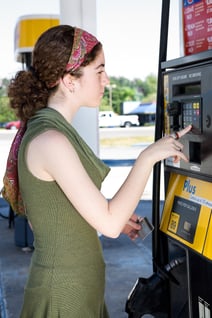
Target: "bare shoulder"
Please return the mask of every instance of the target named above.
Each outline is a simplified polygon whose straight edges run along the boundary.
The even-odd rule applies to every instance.
[[[65,135],[59,131],[55,130],[52,129],[44,132],[35,137],[30,143],[28,150],[32,157],[33,156],[39,157],[43,160],[47,160],[46,159],[53,161],[57,160],[61,160],[61,157],[68,157],[72,159],[76,156],[76,152],[74,148],[71,143]]]
[[[78,157],[74,148],[65,135],[56,130],[49,130],[40,134],[33,139],[30,143],[27,150],[27,160],[28,166],[31,172],[36,176],[40,178],[45,180],[54,179],[53,175],[53,171],[58,169],[58,167],[67,166],[68,164],[67,159],[69,159],[69,164],[74,160],[78,160]]]
[[[57,149],[61,147],[65,144],[65,145],[69,144],[70,145],[66,136],[60,132],[56,130],[52,129],[53,130],[48,130],[43,132],[31,140],[29,148],[37,150],[43,150],[44,152],[49,151],[52,147],[54,150],[55,146]]]
[[[56,139],[58,140],[67,139],[64,134],[63,134],[59,131],[55,129],[50,129],[41,133],[32,140],[32,142],[36,143],[37,142],[41,143],[46,142],[50,142]]]

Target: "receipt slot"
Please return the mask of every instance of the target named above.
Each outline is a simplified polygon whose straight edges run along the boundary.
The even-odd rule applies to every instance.
[[[183,57],[179,64],[165,71],[163,75],[164,103],[164,134],[168,135],[185,127],[192,123],[192,130],[180,139],[184,146],[184,151],[188,158],[188,163],[181,160],[176,164],[171,157],[164,161],[165,188],[165,199],[160,224],[159,236],[161,241],[160,267],[179,258],[184,260],[181,264],[172,270],[173,280],[169,280],[169,304],[167,308],[167,317],[176,318],[212,318],[212,199],[212,93],[212,67],[211,58],[192,64],[183,63]]]

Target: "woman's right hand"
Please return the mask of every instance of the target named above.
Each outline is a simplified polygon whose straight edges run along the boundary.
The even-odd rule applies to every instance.
[[[183,144],[177,139],[179,139],[186,134],[192,129],[192,125],[190,125],[185,128],[177,132],[176,136],[175,138],[175,134],[168,135],[160,139],[145,149],[144,151],[148,153],[148,157],[150,161],[151,159],[153,165],[157,162],[165,159],[169,157],[173,157],[174,161],[174,162],[178,162],[181,159],[187,162],[189,160],[188,159],[183,152]]]

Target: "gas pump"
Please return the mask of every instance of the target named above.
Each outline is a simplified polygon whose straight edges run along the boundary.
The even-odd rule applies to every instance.
[[[169,262],[178,257],[184,257],[184,264],[171,272],[178,282],[178,284],[169,281],[170,311],[169,316],[175,318],[180,317],[207,318],[211,317],[212,295],[212,260],[212,212],[212,125],[211,121],[212,115],[211,103],[212,99],[212,51],[198,55],[198,62],[194,61],[188,65],[186,57],[172,63],[174,68],[163,73],[164,84],[164,128],[166,135],[192,124],[193,130],[180,140],[184,145],[184,151],[189,159],[189,162],[174,163],[169,157],[165,162],[166,197],[160,225],[161,236],[166,245],[166,256],[162,262]]]
[[[202,33],[195,43],[194,37],[186,42],[186,55],[166,62],[166,39],[161,35],[161,43],[159,60],[157,110],[156,116],[155,141],[164,135],[168,135],[185,127],[192,123],[192,130],[180,139],[184,146],[184,151],[190,162],[181,161],[177,163],[173,162],[172,158],[168,158],[164,163],[165,197],[163,210],[159,211],[160,191],[160,163],[154,167],[153,182],[153,202],[152,217],[155,230],[153,236],[153,275],[147,279],[139,278],[129,296],[126,305],[126,310],[131,318],[139,318],[146,314],[152,314],[156,317],[179,318],[212,318],[212,166],[212,49],[211,45],[212,27],[207,26],[206,35]],[[204,17],[211,26],[212,1],[182,1],[182,7],[188,15],[189,22],[185,27],[188,34],[193,36],[194,27],[198,31],[203,25]],[[161,34],[163,33],[163,23],[167,32],[168,26],[168,17],[161,23]],[[163,11],[169,12],[169,1],[163,1]],[[203,45],[204,35],[209,44],[207,48]],[[153,305],[155,295],[159,300],[159,304]],[[201,16],[204,9],[208,16]],[[194,21],[200,16],[202,21]],[[147,299],[152,299],[148,304]]]

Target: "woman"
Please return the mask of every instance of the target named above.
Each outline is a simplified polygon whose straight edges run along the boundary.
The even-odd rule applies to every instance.
[[[111,238],[117,238],[122,231],[134,239],[140,227],[136,222],[137,218],[133,213],[140,199],[154,164],[158,161],[171,156],[178,160],[187,160],[182,151],[182,144],[173,137],[166,137],[151,145],[139,155],[128,177],[114,197],[109,202],[100,192],[101,184],[109,171],[108,167],[96,157],[70,124],[74,116],[81,106],[98,107],[109,79],[105,71],[105,61],[102,45],[95,37],[83,30],[65,25],[61,25],[52,28],[43,33],[38,40],[33,51],[32,68],[28,71],[20,71],[10,83],[9,94],[11,105],[23,122],[27,123],[27,128],[21,143],[18,156],[18,167],[19,183],[27,217],[33,229],[34,237],[34,247],[29,276],[25,290],[23,307],[20,318],[52,318],[57,317],[70,318],[107,318],[108,315],[104,300],[105,276],[105,266],[97,231]],[[179,138],[190,130],[189,126],[178,133]]]

